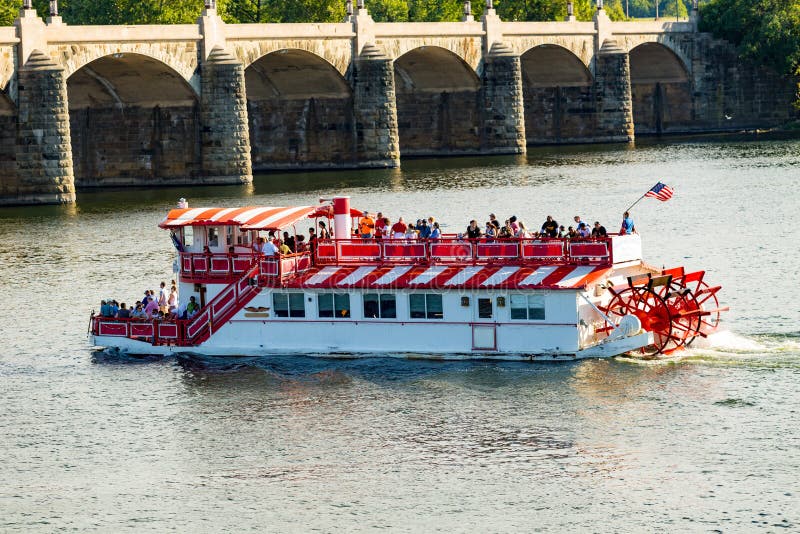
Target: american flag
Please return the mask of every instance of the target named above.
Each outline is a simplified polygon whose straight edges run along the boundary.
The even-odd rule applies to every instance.
[[[659,182],[649,190],[645,195],[645,197],[655,198],[663,202],[668,200],[673,197],[674,190],[669,186],[663,183]]]

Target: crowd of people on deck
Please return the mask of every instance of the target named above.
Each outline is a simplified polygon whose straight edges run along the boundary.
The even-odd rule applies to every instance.
[[[607,237],[608,231],[598,220],[591,226],[578,215],[574,216],[575,225],[566,227],[560,224],[549,214],[539,230],[531,230],[515,216],[508,217],[502,225],[494,213],[490,213],[488,221],[482,226],[474,219],[470,221],[465,231],[455,235],[459,239],[484,239],[488,241],[504,239],[553,238],[561,238],[574,239]],[[437,239],[443,235],[439,223],[432,217],[417,219],[416,223],[407,222],[401,217],[394,223],[379,211],[374,219],[370,213],[365,211],[358,224],[356,235],[364,239],[384,239],[388,238],[409,240],[424,239]],[[636,233],[635,226],[628,212],[625,212],[620,230],[621,234]]]
[[[142,299],[136,301],[134,305],[128,306],[125,302],[121,303],[114,299],[101,300],[100,316],[110,318],[128,319],[161,320],[192,319],[202,308],[193,294],[185,305],[181,305],[178,293],[178,288],[175,280],[172,280],[171,287],[167,290],[166,282],[161,281],[158,293],[153,290],[145,290]]]
[[[479,225],[476,219],[471,220],[465,231],[453,235],[458,239],[482,239],[488,241],[512,239],[548,239],[552,238],[577,239],[601,238],[609,235],[606,229],[598,220],[591,225],[583,220],[578,214],[573,217],[574,225],[561,225],[549,214],[538,230],[529,229],[524,222],[513,215],[501,223],[494,213],[490,213],[485,225]],[[364,239],[435,240],[444,236],[438,221],[432,216],[407,222],[402,216],[393,222],[390,218],[378,211],[373,218],[372,212],[364,211],[350,237]],[[257,253],[267,256],[283,255],[309,251],[313,253],[319,240],[331,239],[331,231],[325,221],[319,220],[316,228],[312,227],[308,229],[308,237],[301,234],[291,235],[285,231],[280,235],[274,231],[270,231],[267,237],[258,237],[253,244],[253,250]],[[619,234],[629,234],[636,233],[635,227],[629,213],[625,211]]]

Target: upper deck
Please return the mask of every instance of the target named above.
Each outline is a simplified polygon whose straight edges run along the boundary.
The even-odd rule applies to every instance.
[[[538,267],[549,267],[543,272],[570,274],[577,267],[582,267],[581,272],[601,272],[617,264],[641,260],[641,241],[638,235],[613,235],[608,237],[573,240],[565,239],[540,239],[472,240],[448,237],[431,240],[361,239],[321,240],[317,242],[314,253],[308,252],[276,256],[264,256],[242,247],[234,247],[234,251],[226,253],[209,251],[197,252],[186,251],[180,253],[180,274],[182,281],[198,283],[230,283],[257,263],[261,275],[269,285],[315,285],[315,273],[326,268],[329,274],[337,267],[348,268],[339,272],[344,273],[363,267],[360,272],[386,273],[397,267],[408,275],[424,271],[429,267],[440,267],[439,273],[455,274],[466,268],[474,268],[466,272],[491,274],[503,268],[516,268],[519,275],[508,280],[531,280]],[[536,284],[547,286],[546,280],[553,281],[553,287],[566,287],[552,277],[542,277]],[[409,275],[392,280],[399,286],[403,280],[410,281]],[[465,279],[463,284],[453,283],[447,285],[455,287],[469,285]]]

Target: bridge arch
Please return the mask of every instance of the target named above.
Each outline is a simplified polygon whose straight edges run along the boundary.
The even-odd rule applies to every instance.
[[[452,51],[437,46],[422,46],[406,53],[394,61],[394,68],[398,124],[401,155],[422,155],[467,153],[477,151],[480,147],[480,115],[479,106],[481,82],[473,68]]]
[[[690,126],[693,116],[691,79],[686,63],[670,48],[658,42],[647,42],[637,46],[629,52],[631,86],[634,126],[636,134],[659,134],[671,131],[683,131]]]
[[[593,76],[583,61],[569,49],[555,44],[543,44],[526,50],[520,57],[523,82],[523,92],[526,136],[528,144],[537,144],[589,140],[593,136],[596,124],[596,107]]]
[[[183,76],[168,65],[147,55],[127,53],[116,53],[93,60],[73,72],[66,81],[74,171],[77,186],[124,185],[145,185],[189,182],[192,175],[200,170],[200,127],[198,98],[194,90]]]
[[[355,161],[353,94],[351,86],[335,67],[322,57],[302,49],[282,49],[265,55],[249,65],[245,71],[252,160],[254,170],[303,167],[309,168],[341,165]]]
[[[55,61],[64,67],[64,76],[69,78],[76,72],[92,62],[103,58],[130,55],[143,56],[159,62],[167,66],[191,85],[197,66],[197,53],[196,44],[188,47],[180,43],[167,44],[163,43],[123,42],[122,43],[106,44],[95,43],[87,45],[67,45],[61,46],[50,52]]]

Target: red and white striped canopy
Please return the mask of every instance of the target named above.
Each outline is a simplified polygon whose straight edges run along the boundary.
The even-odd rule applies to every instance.
[[[316,210],[317,206],[281,207],[250,207],[237,208],[196,208],[174,209],[169,212],[164,220],[158,225],[162,228],[172,228],[186,226],[236,225],[244,229],[267,230],[281,230],[307,217]]]
[[[580,266],[560,264],[535,266],[450,266],[444,265],[422,266],[334,266],[316,267],[297,279],[288,282],[288,287],[307,288],[343,289],[350,288],[373,289],[457,289],[461,288],[484,289],[579,289],[607,274],[611,270],[606,266]]]

